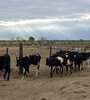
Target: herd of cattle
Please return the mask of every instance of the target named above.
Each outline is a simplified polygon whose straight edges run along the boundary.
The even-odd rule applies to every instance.
[[[46,58],[46,65],[50,67],[51,68],[50,72],[50,76],[51,78],[56,70],[56,74],[60,73],[61,77],[63,74],[65,68],[65,75],[69,74],[68,73],[68,71],[69,69],[71,74],[73,73],[71,72],[78,70],[79,72],[82,68],[83,70],[84,64],[84,62],[88,60],[88,65],[89,63],[90,53],[85,53],[83,52],[81,53],[69,51],[64,51],[60,50],[60,51],[56,53],[51,55],[50,58]],[[36,65],[36,78],[38,75],[40,66],[40,62],[41,58],[40,54],[35,54],[37,55],[32,55],[21,57],[23,58],[16,57],[16,62],[17,62],[16,66],[20,66],[24,68],[25,70],[24,75],[25,77],[26,73],[27,71],[29,76],[29,68],[31,64]],[[5,80],[6,78],[6,76],[8,73],[7,80],[11,79],[10,78],[10,57],[7,53],[6,55],[0,56],[0,70],[5,69],[4,78]]]

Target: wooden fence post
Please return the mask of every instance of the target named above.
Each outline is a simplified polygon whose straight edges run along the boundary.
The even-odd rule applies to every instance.
[[[8,56],[8,48],[6,48],[6,53]]]
[[[50,53],[49,58],[51,58],[52,50],[52,46],[50,46]]]
[[[86,48],[84,48],[84,52],[86,52]]]
[[[23,44],[21,42],[19,45],[19,58],[22,58],[23,56]],[[23,69],[22,66],[19,66],[19,74],[22,74],[23,73]]]

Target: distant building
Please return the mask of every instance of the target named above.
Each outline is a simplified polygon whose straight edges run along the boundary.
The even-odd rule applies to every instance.
[[[23,41],[25,39],[22,37],[18,37],[17,36],[16,41]]]

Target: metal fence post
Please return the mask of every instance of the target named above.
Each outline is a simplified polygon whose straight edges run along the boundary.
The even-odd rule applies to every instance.
[[[23,56],[23,44],[21,42],[19,45],[19,58],[22,58]],[[19,66],[19,74],[22,74],[23,73],[23,69],[22,66]]]

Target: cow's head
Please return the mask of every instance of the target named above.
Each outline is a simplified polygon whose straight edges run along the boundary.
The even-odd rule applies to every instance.
[[[16,57],[16,66],[19,66],[20,58],[18,57]]]
[[[70,53],[66,52],[65,57],[68,58],[69,58],[69,54]]]
[[[65,56],[67,59],[69,57],[67,53]]]
[[[74,55],[74,58],[76,58],[76,55]]]

